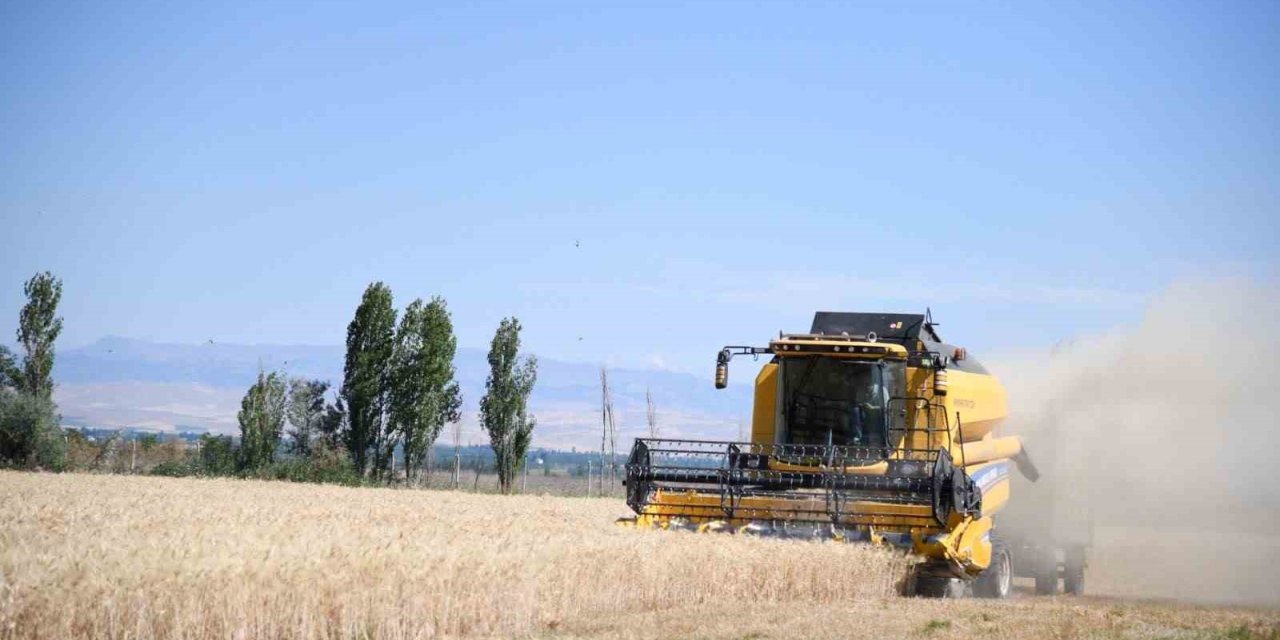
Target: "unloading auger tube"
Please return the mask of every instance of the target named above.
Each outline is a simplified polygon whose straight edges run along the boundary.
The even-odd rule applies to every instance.
[[[627,505],[638,515],[622,522],[638,526],[884,543],[906,549],[925,558],[915,574],[913,593],[943,595],[972,582],[974,590],[1007,595],[1008,550],[993,534],[994,517],[1010,499],[1009,478],[1013,465],[1034,480],[1037,473],[1016,436],[997,437],[993,431],[1008,413],[1004,387],[962,349],[941,342],[928,315],[819,312],[809,334],[781,334],[766,347],[730,346],[717,353],[715,386],[727,387],[729,363],[735,355],[771,356],[756,378],[751,441],[743,442],[647,438],[636,439],[626,466]]]

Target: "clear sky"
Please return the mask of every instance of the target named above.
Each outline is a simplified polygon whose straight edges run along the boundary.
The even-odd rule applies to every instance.
[[[484,346],[502,316],[516,314],[526,326],[526,346],[544,356],[706,372],[720,344],[764,343],[776,330],[805,330],[814,309],[916,311],[932,305],[943,335],[976,351],[1040,345],[1133,319],[1153,292],[1182,279],[1226,274],[1275,279],[1280,228],[1280,3],[828,3],[717,3],[603,9],[599,3],[86,3],[4,2],[0,18],[0,310],[0,335],[11,335],[24,279],[47,268],[64,278],[65,345],[85,344],[107,334],[176,342],[339,343],[365,284],[380,279],[391,285],[401,306],[415,296],[446,295],[463,345]]]

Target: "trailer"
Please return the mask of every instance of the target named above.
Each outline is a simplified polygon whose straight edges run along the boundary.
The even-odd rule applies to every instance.
[[[1000,533],[1012,552],[1014,576],[1034,579],[1036,594],[1053,595],[1062,592],[1071,595],[1083,595],[1090,548],[1093,544],[1094,519],[1088,479],[1083,472],[1085,461],[1089,459],[1088,443],[1082,439],[1068,437],[1057,406],[1049,404],[1040,415],[1027,419],[1019,431],[1028,449],[1034,452],[1041,477],[1036,483],[1015,476],[1011,487],[1020,499],[1011,502],[1002,514]]]

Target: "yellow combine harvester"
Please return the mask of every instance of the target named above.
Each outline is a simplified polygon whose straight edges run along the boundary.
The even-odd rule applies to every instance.
[[[960,596],[971,588],[978,596],[1003,597],[1009,593],[1013,571],[1012,545],[1000,541],[993,520],[1010,499],[1010,470],[1015,466],[1033,481],[1038,474],[1016,436],[996,436],[993,431],[1008,414],[1004,386],[961,348],[943,343],[927,315],[818,312],[808,334],[781,335],[766,347],[729,346],[718,354],[715,387],[726,387],[729,361],[736,355],[773,356],[756,377],[751,442],[724,442],[637,438],[626,468],[627,502],[637,515],[631,522],[638,526],[870,542],[904,547],[924,558],[908,586],[910,593],[927,596]]]

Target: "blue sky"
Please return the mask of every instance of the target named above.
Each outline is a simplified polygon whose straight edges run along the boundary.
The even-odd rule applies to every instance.
[[[502,316],[520,316],[528,348],[554,358],[705,371],[721,344],[761,343],[778,330],[805,330],[815,309],[913,311],[932,306],[945,336],[976,351],[1036,346],[1133,320],[1152,294],[1178,280],[1228,275],[1275,280],[1280,207],[1280,6],[1274,3],[992,4],[719,3],[601,8],[598,4],[398,3],[6,3],[0,6],[0,310],[20,307],[22,280],[47,268],[64,278],[65,345],[83,344],[108,334],[175,342],[339,343],[364,285],[380,278],[391,285],[401,306],[416,296],[446,295],[463,345],[484,346]]]

